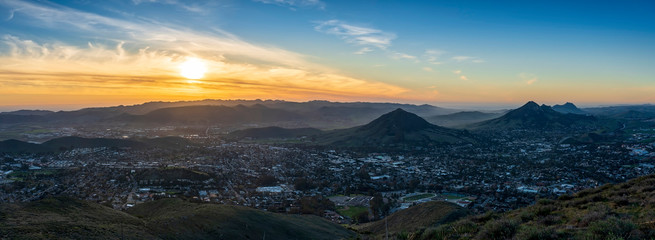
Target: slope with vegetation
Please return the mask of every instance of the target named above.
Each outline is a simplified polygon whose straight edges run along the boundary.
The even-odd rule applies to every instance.
[[[0,239],[342,239],[354,237],[354,233],[338,225],[313,215],[288,215],[272,213],[244,207],[225,205],[192,203],[179,199],[163,199],[138,205],[125,212],[115,210],[95,203],[60,197],[45,199],[25,204],[0,204]]]
[[[413,232],[423,228],[436,226],[442,224],[448,223],[459,219],[469,214],[468,210],[452,203],[437,201],[423,203],[403,210],[395,212],[384,219],[362,225],[358,229],[360,233],[379,238],[385,237],[388,229],[389,236],[402,236],[404,233]]]
[[[609,184],[597,188],[584,190],[572,195],[561,195],[558,200],[541,199],[534,205],[501,214],[490,213],[466,218],[452,223],[429,228],[412,232],[408,237],[412,239],[626,239],[655,239],[655,175],[650,175],[619,184]]]

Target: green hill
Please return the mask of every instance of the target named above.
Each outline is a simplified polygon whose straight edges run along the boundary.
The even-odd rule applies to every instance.
[[[0,203],[0,239],[166,239],[340,239],[354,237],[354,233],[338,225],[313,215],[287,215],[274,213],[238,206],[192,203],[179,199],[163,199],[138,205],[125,212],[116,210],[94,203],[63,197],[45,199],[29,203],[16,204]]]
[[[121,235],[128,239],[155,239],[156,237],[147,232],[143,220],[125,213],[97,204],[64,197],[46,199],[34,202],[22,204],[0,204],[0,239],[120,239]]]
[[[363,225],[358,229],[360,233],[367,234],[375,238],[384,238],[387,225],[389,232],[389,236],[395,236],[404,232],[411,232],[451,222],[459,219],[468,215],[468,210],[451,203],[438,201],[433,201],[413,206],[407,209],[401,210],[392,214],[385,219]]]
[[[432,116],[425,119],[432,123],[440,126],[451,127],[460,126],[488,120],[499,117],[503,113],[489,113],[477,111],[464,111],[445,115],[440,115]]]
[[[430,123],[415,114],[407,112],[400,108],[379,117],[366,125],[353,128],[337,130],[327,133],[318,138],[321,143],[325,145],[353,147],[377,147],[391,145],[409,145],[448,144],[471,143],[475,142],[475,138],[465,130],[459,130],[441,127]]]
[[[625,239],[655,239],[655,175],[637,178],[621,184],[609,184],[597,188],[584,190],[572,195],[564,195],[555,200],[541,199],[534,205],[501,214],[488,213],[483,215],[474,216],[448,224],[442,225],[422,231],[417,231],[411,234],[414,239]]]
[[[203,204],[191,203],[178,199],[164,199],[141,204],[129,209],[128,213],[141,218],[146,222],[149,231],[164,239],[306,239],[339,239],[351,237],[355,234],[338,225],[316,216],[310,215],[288,215],[272,213],[244,207],[212,204]]]

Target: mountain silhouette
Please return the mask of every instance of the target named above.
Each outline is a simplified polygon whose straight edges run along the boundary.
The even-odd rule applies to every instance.
[[[414,145],[429,144],[443,144],[470,143],[475,141],[472,135],[465,131],[446,128],[431,124],[424,119],[414,114],[399,108],[391,112],[385,114],[365,125],[348,129],[336,130],[320,137],[322,142],[332,145],[351,147],[361,147],[389,145],[405,145],[410,144]]]
[[[554,110],[561,113],[584,114],[582,115],[586,114],[586,113],[577,107],[577,106],[570,102],[566,102],[565,104],[561,105],[555,105],[551,108]]]
[[[560,130],[570,128],[581,128],[591,125],[596,122],[596,118],[591,116],[587,116],[575,114],[564,114],[553,110],[550,106],[544,105],[539,105],[532,101],[530,101],[519,108],[510,111],[504,115],[498,118],[485,121],[471,125],[472,129],[495,130],[520,129],[547,130]]]

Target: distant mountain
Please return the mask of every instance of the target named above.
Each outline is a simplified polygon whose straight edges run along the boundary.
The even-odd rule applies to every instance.
[[[165,108],[155,110],[144,115],[134,115],[124,114],[114,119],[116,121],[131,123],[147,123],[170,124],[199,125],[233,124],[254,123],[260,123],[264,122],[268,123],[284,121],[294,121],[302,118],[297,114],[284,110],[269,108],[262,105],[256,105],[250,106],[238,105],[233,107],[205,105],[203,106],[192,106]]]
[[[30,143],[17,140],[10,140],[0,141],[0,153],[6,152],[31,153],[54,152],[64,150],[69,150],[77,148],[98,148],[102,147],[113,148],[129,148],[134,149],[157,148],[173,149],[187,146],[192,144],[186,139],[178,137],[167,137],[147,139],[119,139],[97,138],[85,138],[73,136],[57,138],[45,142],[41,144]]]
[[[474,137],[466,131],[446,128],[431,124],[415,114],[411,113],[399,108],[380,117],[365,125],[348,129],[336,130],[325,134],[319,137],[319,142],[331,145],[350,147],[357,147],[393,145],[422,144],[445,144],[468,143],[475,142]]]
[[[357,230],[362,233],[369,233],[375,239],[383,239],[388,228],[389,236],[397,236],[397,234],[404,232],[411,232],[452,222],[467,216],[470,212],[465,208],[460,207],[455,204],[441,201],[432,201],[410,207],[410,208],[398,211],[388,216],[384,219],[362,225]]]
[[[14,114],[10,114],[2,113],[4,114],[0,114],[0,124],[8,124],[27,123],[42,122],[46,120],[47,119],[43,117],[45,116],[37,115],[26,115]]]
[[[327,129],[345,128],[361,125],[371,121],[380,115],[398,108],[403,108],[423,116],[443,115],[456,112],[458,110],[442,108],[434,106],[391,103],[352,102],[334,102],[324,101],[292,102],[277,100],[216,100],[208,99],[197,101],[163,102],[151,102],[129,106],[123,106],[88,108],[72,111],[60,111],[56,112],[36,110],[23,110],[11,112],[0,113],[0,125],[25,125],[46,124],[51,127],[80,125],[105,127],[110,126],[150,126],[154,124],[177,125],[230,125],[234,128],[243,128],[241,125],[256,124],[266,126],[272,125],[297,128],[302,127],[311,127]]]
[[[51,111],[45,110],[16,110],[18,111],[4,112],[0,113],[0,115],[14,115],[33,116],[40,116],[47,115],[55,112]]]
[[[561,113],[584,114],[586,114],[587,113],[578,108],[573,103],[567,102],[565,104],[561,105],[555,105],[551,108],[554,110]]]
[[[460,126],[477,122],[488,120],[499,117],[503,113],[489,113],[477,111],[464,111],[445,115],[440,115],[432,116],[425,119],[434,124],[441,126],[449,127]]]
[[[608,116],[619,115],[631,111],[645,113],[655,113],[655,105],[651,104],[644,104],[642,105],[631,105],[611,106],[605,107],[583,108],[584,111],[594,115],[604,116]]]
[[[655,112],[644,111],[632,110],[627,110],[627,111],[614,114],[613,114],[607,117],[609,117],[618,119],[633,120],[644,120],[651,119],[655,118]]]
[[[232,132],[227,136],[237,138],[252,138],[256,139],[273,138],[294,138],[303,136],[307,136],[318,135],[324,132],[320,130],[315,128],[296,128],[292,129],[277,127],[266,127],[262,128],[251,128]]]
[[[588,127],[596,122],[596,118],[591,116],[587,116],[575,114],[565,114],[555,111],[551,107],[544,105],[539,105],[532,100],[521,107],[510,111],[501,117],[469,125],[468,127],[472,129],[485,130],[531,129],[536,130],[561,130],[573,128],[584,128]]]
[[[290,215],[273,213],[245,207],[228,205],[191,203],[178,199],[163,199],[136,205],[125,212],[109,208],[100,204],[63,197],[56,197],[21,204],[0,203],[0,238],[7,239],[347,239],[355,237],[354,233],[339,225],[313,215]]]

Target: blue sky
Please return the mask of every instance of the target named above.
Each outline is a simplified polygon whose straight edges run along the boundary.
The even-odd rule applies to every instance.
[[[572,101],[584,105],[655,102],[655,1],[395,1],[233,0],[211,1],[150,0],[102,1],[26,1],[0,0],[2,43],[0,49],[0,102],[5,106],[133,104],[153,100],[186,100],[212,98],[274,98],[300,101],[318,99],[342,101],[386,101],[451,105],[472,105],[479,104],[518,105],[529,100],[550,104]],[[198,58],[209,68],[202,79],[192,80],[181,77],[177,68],[189,58]]]

